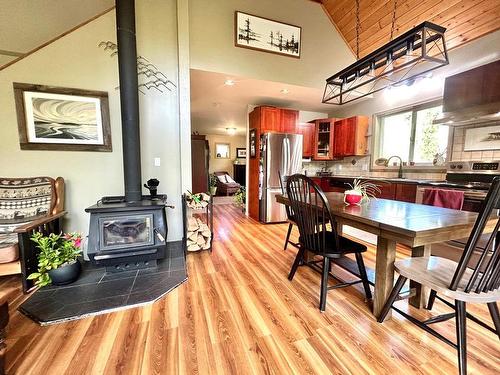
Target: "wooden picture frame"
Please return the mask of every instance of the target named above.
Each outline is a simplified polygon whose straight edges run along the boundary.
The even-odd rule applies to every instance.
[[[236,157],[239,158],[246,158],[247,152],[246,148],[236,148]]]
[[[256,156],[256,149],[257,145],[256,138],[256,129],[252,128],[254,129],[250,129],[249,134],[249,142],[250,154],[250,158],[255,158]]]
[[[22,150],[91,151],[112,152],[108,92],[96,91],[21,83],[13,83],[18,125],[20,146]]]
[[[262,17],[239,11],[235,11],[234,22],[234,43],[236,47],[244,48],[297,58],[300,58],[302,41],[302,27],[267,18]]]
[[[500,125],[494,125],[492,126],[468,128],[465,129],[464,146],[463,150],[466,151],[500,150]]]

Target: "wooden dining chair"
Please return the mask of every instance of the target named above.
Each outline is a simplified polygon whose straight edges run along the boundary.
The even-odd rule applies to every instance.
[[[293,229],[293,226],[296,225],[292,210],[291,210],[290,206],[286,205],[285,206],[286,213],[287,217],[287,220],[289,224],[285,241],[284,247],[283,251],[287,249],[288,244],[290,244],[295,247],[298,247],[298,244],[289,240]],[[286,176],[282,176],[280,171],[278,171],[278,175],[280,184],[281,191],[283,195],[286,193],[285,188],[286,180]]]
[[[322,257],[320,301],[319,307],[321,312],[325,310],[328,290],[349,286],[362,282],[367,300],[372,298],[371,292],[363,260],[362,253],[366,251],[367,247],[337,234],[335,222],[326,197],[318,185],[307,176],[296,174],[287,178],[287,194],[299,231],[299,250],[288,277],[291,282],[300,264],[312,265],[318,262],[305,262],[305,253],[309,252]],[[347,254],[354,254],[359,268],[360,279],[352,282],[344,282],[328,287],[328,275],[332,276],[338,280],[330,271],[331,262]]]
[[[500,219],[496,212],[500,207],[500,177],[496,177],[493,181],[487,196],[484,201],[464,250],[462,257],[458,263],[448,259],[434,256],[411,258],[395,262],[395,269],[400,275],[378,318],[378,322],[383,322],[391,307],[420,327],[457,349],[459,373],[463,375],[467,374],[466,327],[466,303],[486,303],[495,327],[494,331],[500,339],[500,317],[497,303],[500,299],[500,243],[495,241],[500,227]],[[438,293],[454,300],[457,343],[452,342],[428,326],[441,320],[432,319],[422,322],[392,306],[407,278],[430,288]],[[488,233],[487,227],[491,225],[492,220],[495,225],[485,247],[479,247],[478,242],[482,235]],[[474,252],[481,254],[474,265],[469,264]]]

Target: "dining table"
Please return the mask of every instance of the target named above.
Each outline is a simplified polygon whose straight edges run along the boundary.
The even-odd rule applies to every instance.
[[[430,256],[432,244],[441,242],[466,238],[470,235],[477,217],[477,213],[393,200],[371,198],[358,205],[348,205],[344,203],[344,193],[328,192],[325,193],[338,234],[341,235],[343,226],[348,226],[377,235],[375,272],[367,270],[369,278],[374,279],[373,314],[378,317],[394,285],[394,265],[396,254],[396,245],[401,244],[410,247],[412,257]],[[408,295],[410,304],[418,308],[422,308],[426,305],[428,291],[419,284],[411,281]],[[284,194],[275,196],[277,202],[286,205],[291,205],[288,197]],[[356,268],[351,265],[350,259],[342,259],[339,264],[353,272]],[[487,226],[486,233],[493,230],[494,224],[493,220]]]

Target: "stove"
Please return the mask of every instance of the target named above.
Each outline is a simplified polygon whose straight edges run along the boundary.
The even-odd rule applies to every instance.
[[[442,181],[430,181],[424,185],[428,186],[437,187],[455,190],[464,191],[464,204],[463,209],[469,211],[478,212],[482,202],[486,196],[492,181],[495,177],[500,176],[500,161],[464,161],[462,162],[448,162],[447,169],[446,180]],[[417,204],[422,197],[425,186],[421,186],[417,191]]]

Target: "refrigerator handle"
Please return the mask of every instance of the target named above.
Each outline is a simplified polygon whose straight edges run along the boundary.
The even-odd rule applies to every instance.
[[[287,162],[286,149],[287,151],[286,142],[286,138],[283,138],[282,142],[281,159],[281,163],[280,168],[281,168],[280,172],[283,177],[286,173],[287,167]]]
[[[288,176],[289,176],[290,172],[290,159],[291,155],[290,148],[290,141],[288,138],[284,138],[286,139],[286,162],[285,175]]]

